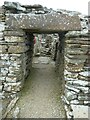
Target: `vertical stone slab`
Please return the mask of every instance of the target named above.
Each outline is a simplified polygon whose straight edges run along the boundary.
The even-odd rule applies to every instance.
[[[64,91],[64,52],[65,38],[65,32],[61,32],[60,34],[59,32],[59,41],[57,53],[56,64],[55,62],[56,66],[56,71],[62,85],[62,95]]]
[[[31,70],[32,66],[32,61],[33,55],[34,41],[34,35],[28,32],[26,32],[27,39],[26,46],[29,46],[29,51],[27,51],[25,55],[26,55],[27,60],[26,61],[26,73],[25,78],[27,78]]]

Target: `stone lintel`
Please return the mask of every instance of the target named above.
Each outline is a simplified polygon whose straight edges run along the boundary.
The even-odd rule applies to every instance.
[[[39,15],[33,14],[13,14],[7,15],[6,20],[6,25],[11,28],[18,29],[16,28],[20,29],[29,30],[32,32],[32,31],[35,32],[44,32],[42,31],[46,32],[44,31],[50,32],[50,31],[54,32],[65,31],[72,31],[81,30],[81,26],[79,17],[77,16],[70,16],[66,14],[62,14],[54,12],[50,13],[44,14],[37,14]]]

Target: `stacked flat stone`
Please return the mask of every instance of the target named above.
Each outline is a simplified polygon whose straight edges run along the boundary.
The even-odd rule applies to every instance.
[[[4,32],[4,36],[5,42],[3,47],[3,49],[5,45],[7,49],[7,51],[3,53],[2,54],[1,58],[3,66],[5,67],[1,68],[1,73],[5,78],[5,80],[3,84],[4,85],[3,90],[6,95],[7,99],[10,98],[10,103],[12,99],[13,101],[13,99],[18,97],[18,93],[21,89],[23,85],[25,79],[28,75],[31,67],[31,58],[29,54],[30,50],[31,50],[30,45],[30,39],[29,42],[26,36],[25,38],[25,32],[24,32],[20,30],[12,30],[8,29],[10,30],[5,30]],[[5,109],[6,111],[6,107],[5,105]]]
[[[3,82],[5,81],[5,77],[1,74],[1,70],[3,67],[2,63],[1,65],[2,59],[1,60],[2,55],[2,51],[3,53],[5,49],[2,48],[2,44],[4,43],[4,37],[3,32],[5,28],[5,10],[3,6],[1,7],[0,8],[0,118],[2,118],[2,100],[4,92],[2,92],[3,86]]]
[[[13,31],[7,30],[9,31],[4,31],[4,36],[6,43],[4,43],[4,47],[5,46],[7,47],[7,51],[3,53],[2,54],[1,58],[3,66],[5,67],[1,68],[1,73],[5,78],[5,80],[3,84],[4,85],[3,89],[4,93],[5,91],[6,97],[11,97],[12,100],[13,98],[18,96],[18,93],[21,89],[23,85],[25,79],[28,75],[30,70],[31,64],[31,58],[28,57],[31,55],[28,55],[30,50],[31,50],[29,45],[26,44],[27,41],[25,37],[25,33],[24,32],[19,30],[19,32],[14,30],[15,31]]]
[[[6,26],[5,28],[4,22],[0,21],[0,73],[1,71],[0,78],[0,96],[2,103],[2,116],[4,119],[14,106],[19,98],[20,91],[23,86],[25,78],[28,76],[31,69],[32,58],[33,50],[33,39],[32,34],[31,37],[31,41],[28,35],[22,30],[20,30],[12,28],[12,30],[5,22]],[[6,11],[6,18],[7,20],[7,15],[11,14],[10,11]]]
[[[65,57],[64,55],[65,61],[65,69],[64,73],[65,79],[65,97],[64,99],[69,106],[70,104],[71,108],[69,109],[73,109],[74,116],[74,117],[79,118],[77,117],[82,117],[83,119],[83,115],[79,113],[78,111],[76,116],[76,111],[79,110],[83,111],[81,113],[85,110],[84,117],[86,116],[87,118],[88,114],[88,106],[90,106],[90,61],[89,63],[90,59],[90,32],[89,34],[87,30],[82,30],[84,31],[76,31],[70,32],[66,34],[65,47]],[[69,115],[69,117],[72,116],[73,116],[73,115]],[[77,109],[77,105],[78,105],[78,109]]]
[[[1,30],[0,38],[0,53],[1,51],[0,60],[0,66],[1,76],[0,76],[2,85],[0,85],[0,88],[3,89],[1,93],[2,101],[2,112],[4,119],[6,116],[11,110],[13,108],[19,97],[19,93],[23,85],[25,79],[29,74],[31,67],[33,51],[33,37],[35,37],[31,34],[28,34],[24,31],[20,29],[26,29],[26,31],[33,29],[32,28],[37,31],[41,29],[41,31],[45,30],[45,25],[48,31],[51,29],[51,31],[56,29],[56,31],[59,30],[71,30],[76,29],[74,30],[80,29],[80,24],[79,20],[77,16],[74,16],[73,18],[70,16],[61,14],[57,12],[50,10],[49,11],[41,6],[33,6],[39,9],[38,10],[31,8],[33,9],[29,9],[26,7],[21,6],[19,3],[11,2],[6,2],[5,1],[4,6],[6,10],[5,13],[6,17],[5,21],[6,27]],[[50,25],[52,26],[55,25],[55,26],[50,28],[48,25],[50,21]],[[19,14],[18,16],[18,13],[31,13],[29,14]],[[1,21],[0,22],[0,28],[2,25],[3,21]],[[57,22],[54,24],[53,25],[53,21],[54,23],[56,19]],[[64,22],[66,18],[68,22]],[[46,23],[44,24],[43,25],[43,20]],[[50,18],[54,18],[54,22],[52,19]],[[59,75],[63,76],[62,73]],[[35,14],[40,14],[38,16]],[[60,24],[60,26],[56,26],[59,24]],[[4,38],[2,37],[1,36],[3,36],[4,33]],[[41,14],[46,14],[43,16],[44,15],[42,15]],[[0,20],[1,20],[1,16],[0,16]],[[71,23],[75,23],[73,24],[69,24]],[[3,33],[2,35],[2,31],[4,31]],[[62,65],[61,68],[63,69]],[[49,13],[47,14],[44,13]],[[62,20],[63,17],[63,22]],[[19,22],[20,24],[17,23]],[[35,29],[38,28],[40,29]],[[1,15],[1,11],[0,14]],[[32,12],[32,16],[31,14]],[[63,23],[63,27],[62,25]]]

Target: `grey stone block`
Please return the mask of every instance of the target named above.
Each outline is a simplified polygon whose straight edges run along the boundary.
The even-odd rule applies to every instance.
[[[6,36],[18,36],[22,37],[25,36],[25,32],[22,30],[10,30],[12,31],[8,30],[6,31],[5,29],[3,33],[5,37]],[[18,41],[17,40],[17,42],[18,42]]]
[[[25,42],[25,38],[24,37],[14,36],[6,36],[4,37],[6,42]]]
[[[70,16],[65,14],[55,13],[57,12],[53,12],[51,13],[38,15],[32,14],[31,15],[29,14],[25,15],[27,14],[19,15],[8,15],[6,18],[6,23],[9,28],[18,28],[25,29],[29,29],[33,31],[39,32],[44,31],[55,31],[53,32],[60,31],[76,30],[80,30],[81,28],[80,21],[78,16]]]
[[[23,45],[19,45],[15,46],[11,45],[11,47],[9,44],[8,53],[13,53],[13,54],[17,53],[21,53],[25,52],[29,50],[29,48]]]
[[[14,91],[15,92],[21,91],[20,90],[22,86],[21,87],[21,82],[17,82],[15,83],[4,83],[4,91],[10,92]]]
[[[7,53],[8,47],[7,45],[0,45],[0,53]]]

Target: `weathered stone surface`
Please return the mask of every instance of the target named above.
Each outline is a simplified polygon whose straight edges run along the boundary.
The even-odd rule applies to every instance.
[[[0,14],[4,14],[5,10],[2,5],[1,7],[0,5]]]
[[[79,106],[75,105],[71,105],[71,106],[73,110],[74,118],[77,119],[77,118],[80,119],[88,119],[90,117],[88,116],[89,110],[90,108],[87,106],[77,105]]]
[[[2,5],[1,7],[0,5],[0,25],[2,21],[3,23],[5,20],[5,10]]]
[[[66,88],[76,92],[79,93],[81,91],[85,93],[85,94],[89,92],[89,90],[90,90],[88,86],[83,87],[85,86],[76,85],[68,84],[64,86],[66,87]]]
[[[9,56],[11,55],[7,54],[2,54],[4,53],[0,54],[1,60],[9,60]]]
[[[85,37],[89,38],[88,30],[88,26],[89,22],[88,21],[88,17],[81,14],[79,14],[79,16],[81,23],[81,31],[76,31],[68,32],[67,37],[71,37],[74,38],[76,37],[76,39],[78,35],[78,37],[82,36],[83,40]],[[81,38],[80,37],[80,39],[81,39]]]
[[[63,14],[52,12],[54,13],[49,13],[44,15],[40,15],[26,14],[18,15],[12,14],[14,15],[8,15],[6,18],[6,23],[9,28],[18,28],[25,29],[29,29],[36,32],[47,31],[61,31],[76,30],[80,30],[81,28],[80,21],[78,16],[69,16],[65,14]]]
[[[24,37],[20,37],[16,36],[18,37],[14,36],[6,36],[4,37],[6,42],[24,42],[25,40],[25,38]]]
[[[20,65],[16,64],[17,65],[13,64],[12,66],[13,61],[7,60],[0,60],[0,67],[2,68],[6,67],[7,68],[11,67],[16,68],[20,68]]]
[[[5,98],[4,93],[4,91],[0,92],[0,100]]]
[[[6,1],[5,0],[4,5],[7,9],[13,9],[19,11],[25,11],[25,8],[21,7],[21,5],[17,2],[10,2]]]
[[[73,91],[69,91],[68,89],[65,89],[65,96],[66,96],[68,101],[70,101],[78,98],[77,93]]]
[[[0,73],[1,71],[0,79],[0,98],[2,99],[7,98],[10,100],[10,104],[8,103],[5,104],[5,108],[7,107],[4,112],[4,116],[6,116],[9,111],[14,107],[14,103],[16,103],[18,94],[21,89],[22,86],[25,79],[28,75],[31,69],[32,56],[33,52],[33,35],[26,34],[24,30],[20,30],[23,29],[29,32],[35,32],[39,33],[44,32],[56,32],[73,30],[75,31],[70,32],[66,35],[67,39],[66,38],[65,55],[65,69],[64,73],[65,77],[65,81],[66,85],[65,86],[65,94],[66,98],[65,99],[67,104],[70,105],[76,104],[77,105],[89,105],[90,103],[87,97],[89,93],[90,89],[90,82],[87,81],[90,77],[87,73],[87,72],[89,68],[90,70],[88,60],[89,62],[88,55],[90,55],[88,47],[89,48],[90,45],[89,38],[90,36],[85,29],[87,28],[85,21],[87,22],[87,20],[81,20],[81,16],[77,17],[78,13],[67,12],[63,11],[57,11],[45,9],[41,6],[33,6],[32,8],[24,7],[26,6],[21,7],[20,3],[15,4],[15,3],[6,2],[4,5],[5,9],[4,9],[0,10],[0,21],[0,52],[1,50],[0,59]],[[4,11],[6,8],[6,23],[4,23],[5,19],[5,16]],[[62,70],[63,63],[61,60],[62,65],[60,65],[60,66]],[[77,32],[74,30],[81,30],[82,27],[83,31],[77,31]],[[15,13],[20,13],[23,12],[23,14],[14,14]],[[1,93],[1,89],[4,89],[3,93]],[[59,75],[63,76],[63,72]],[[69,116],[73,116],[70,112]],[[1,83],[4,83],[2,87]],[[10,12],[13,13],[13,14],[10,14]],[[33,7],[37,7],[33,9]],[[63,77],[60,78],[64,79]],[[27,13],[29,14],[24,14]],[[28,42],[25,41],[27,40]]]
[[[78,74],[84,77],[90,78],[90,71],[83,71],[85,72],[81,72]]]
[[[4,114],[7,107],[10,102],[10,99],[6,98],[2,100],[2,114]]]
[[[70,72],[65,69],[64,73],[65,77],[65,80],[72,80],[77,79],[78,75],[78,73],[72,72]]]
[[[89,38],[84,39],[86,38],[81,38],[77,39],[73,38],[74,39],[70,38],[72,39],[67,40],[66,43],[76,44],[81,45],[85,45],[83,44],[88,45],[90,45],[90,41]]]
[[[90,101],[90,97],[87,93],[87,95],[78,95],[78,100],[86,101]]]
[[[70,71],[71,72],[78,72],[82,70],[83,64],[80,64],[76,65],[78,64],[73,64],[69,62],[69,63],[66,61],[65,60],[66,64],[66,70]],[[72,68],[70,67],[72,64]]]
[[[5,75],[4,77],[0,75],[0,81],[5,81]]]
[[[2,76],[3,75],[7,75],[8,71],[8,68],[0,68]]]
[[[29,51],[29,48],[23,45],[19,45],[15,46],[11,45],[10,47],[9,45],[8,52],[9,53],[14,53],[12,54],[18,53],[22,53],[27,51],[28,49]]]
[[[8,46],[4,45],[0,45],[0,53],[6,53],[8,48]]]
[[[15,92],[20,91],[21,87],[21,82],[17,82],[15,83],[4,83],[4,91],[10,92],[14,91]]]
[[[90,78],[89,65],[90,67],[89,60],[90,62],[89,57],[90,53],[89,52],[90,42],[89,37],[89,33],[83,32],[77,32],[73,31],[75,32],[70,32],[66,35],[66,39],[65,44],[66,42],[65,48],[65,52],[64,56],[65,60],[65,69],[64,73],[65,77],[65,96],[67,101],[64,102],[67,103],[71,106],[72,106],[76,105],[78,108],[78,109],[74,109],[76,108],[72,107],[73,111],[73,114],[75,118],[81,118],[82,116],[77,113],[77,110],[79,111],[79,108],[78,106],[81,105],[80,107],[83,108],[86,106],[88,107],[90,105],[89,101],[90,101],[89,97],[90,91]],[[85,117],[86,119],[85,115],[83,118]],[[85,113],[86,115],[86,112]]]
[[[70,62],[70,59],[75,61],[76,60],[84,60],[89,57],[87,55],[83,55],[81,56],[77,54],[77,55],[66,54],[67,60],[68,61],[69,60]],[[88,46],[87,45],[87,47],[88,47]],[[74,63],[75,65],[75,62]]]
[[[84,100],[77,100],[79,99],[70,101],[70,105],[84,105]]]
[[[2,86],[0,81],[0,92],[2,92],[3,84]]]
[[[4,23],[5,24],[4,22],[0,22],[0,31],[4,31],[5,27]]]
[[[73,84],[72,86],[70,85],[65,85],[66,89],[70,90],[68,91],[73,91],[77,93],[77,95],[80,91],[81,90],[74,87],[73,88]]]
[[[17,80],[18,82],[17,77],[12,76],[14,77],[6,77],[6,82],[13,83],[17,82]]]
[[[4,22],[5,20],[5,16],[1,14],[0,15],[0,22]]]
[[[16,97],[21,95],[18,93],[20,92],[24,82],[25,78],[28,76],[31,69],[32,56],[33,52],[33,43],[31,44],[32,39],[31,41],[26,35],[25,37],[25,32],[20,30],[19,32],[15,31],[15,35],[13,30],[13,32],[9,31],[4,34],[4,39],[5,37],[6,42],[1,42],[0,45],[1,54],[0,55],[0,73],[1,71],[0,78],[0,99],[5,99],[6,97],[7,101],[6,103],[3,107],[1,111],[3,112],[3,117],[6,117],[7,113],[11,111],[11,110],[14,106],[15,105],[11,103],[14,102],[14,98],[18,98]],[[1,32],[1,38],[3,34]],[[3,89],[3,94],[2,92]],[[5,35],[6,33],[6,37]],[[9,99],[9,103],[8,101]]]
[[[0,38],[3,38],[3,32],[0,32]]]
[[[74,86],[78,85],[76,86],[81,86],[85,87],[86,85],[86,87],[90,85],[89,81],[84,81],[76,79],[77,80],[73,80],[67,81],[67,84],[76,85]]]
[[[25,32],[21,30],[12,30],[14,31],[10,30],[12,31],[9,30],[5,31],[5,29],[3,33],[5,37],[6,36],[14,36],[12,37],[17,36],[18,37],[19,36],[21,37],[25,36]],[[17,40],[17,42],[18,42],[18,41]]]
[[[22,67],[19,67],[15,66],[17,67],[9,66],[9,73],[12,74],[14,73],[16,75],[20,74],[22,70]]]
[[[15,97],[10,103],[7,107],[7,108],[4,114],[3,113],[3,118],[7,117],[6,116],[14,106],[19,98],[17,97]]]

